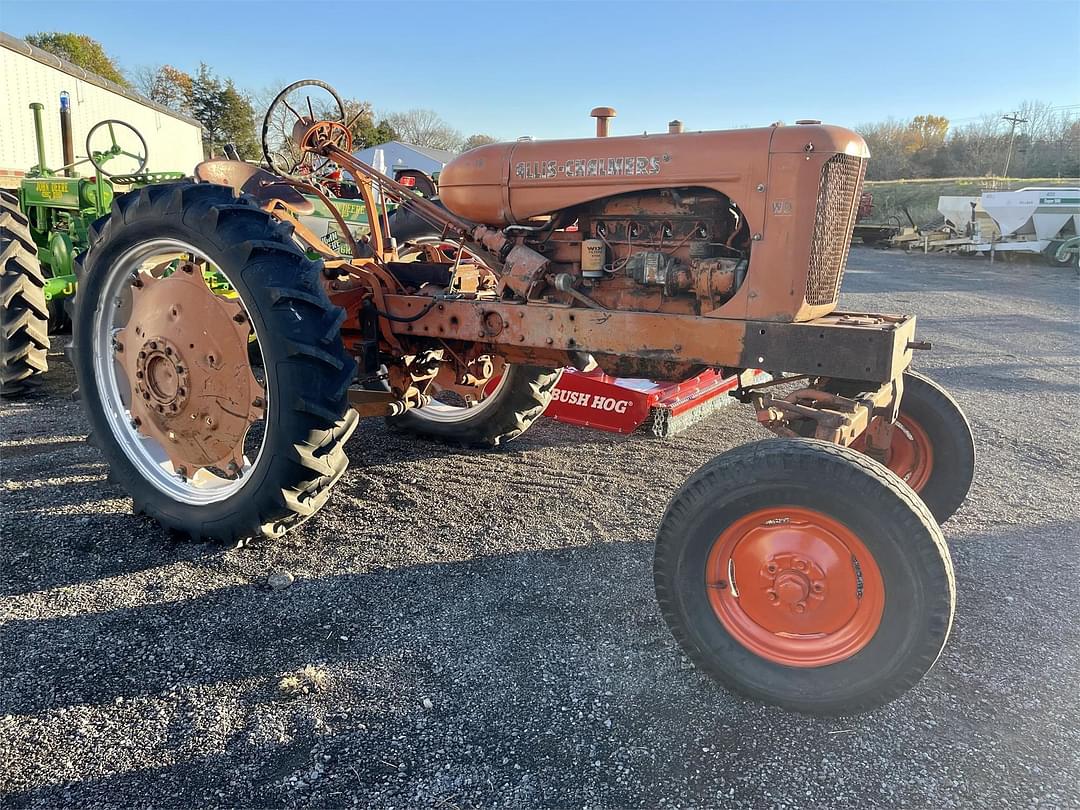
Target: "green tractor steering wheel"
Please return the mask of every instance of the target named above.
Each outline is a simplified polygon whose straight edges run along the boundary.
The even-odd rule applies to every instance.
[[[91,163],[101,174],[109,177],[137,175],[142,173],[146,166],[148,158],[148,150],[143,136],[131,125],[119,120],[107,119],[96,124],[88,133],[86,143],[87,154]],[[105,168],[105,163],[121,156],[136,161],[137,167],[133,170],[129,170],[112,172]],[[108,143],[102,148],[96,149],[92,146],[95,136],[100,131],[107,133]],[[139,146],[135,146],[132,138],[123,131],[128,130],[138,142]],[[130,142],[125,149],[120,141]],[[121,135],[121,141],[116,138],[118,130]]]

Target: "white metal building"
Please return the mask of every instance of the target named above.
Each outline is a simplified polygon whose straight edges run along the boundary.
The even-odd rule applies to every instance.
[[[42,102],[47,166],[58,169],[63,162],[59,120],[60,94],[65,90],[70,96],[73,141],[76,160],[85,157],[87,133],[98,121],[116,118],[136,128],[146,140],[149,158],[146,171],[179,171],[190,173],[203,158],[200,125],[196,120],[172,111],[140,95],[0,31],[0,175],[19,175],[38,163],[32,113],[29,106],[32,102]],[[94,173],[94,168],[87,163],[76,171],[87,176]]]
[[[392,141],[387,143],[354,152],[354,156],[369,165],[374,165],[376,158],[376,150],[381,150],[386,172],[392,176],[395,169],[416,169],[430,175],[440,172],[446,164],[457,155],[447,151],[396,141]]]

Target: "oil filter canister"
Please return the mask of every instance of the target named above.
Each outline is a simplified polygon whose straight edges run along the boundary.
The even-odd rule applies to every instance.
[[[606,253],[606,246],[602,240],[589,238],[582,241],[581,246],[581,273],[584,278],[603,278]]]

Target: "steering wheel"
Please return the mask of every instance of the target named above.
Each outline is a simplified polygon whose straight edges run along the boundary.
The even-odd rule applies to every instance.
[[[344,105],[338,93],[326,82],[308,79],[290,84],[276,96],[264,116],[261,134],[261,143],[265,160],[271,170],[286,176],[300,176],[307,180],[315,179],[330,160],[305,151],[303,146],[293,139],[293,128],[298,120],[313,125],[318,122],[327,122],[330,131],[336,135],[348,131],[350,126],[363,111],[356,113],[351,121],[346,122]]]
[[[141,174],[147,165],[148,151],[144,137],[131,125],[117,119],[107,119],[98,123],[89,131],[86,141],[87,156],[95,168],[105,176],[111,177]],[[125,157],[136,162],[137,166],[134,170],[124,167],[115,171],[109,171],[103,164],[121,157]],[[93,148],[92,142],[99,131],[104,134],[97,140],[102,141],[107,137],[108,141],[101,150]]]

